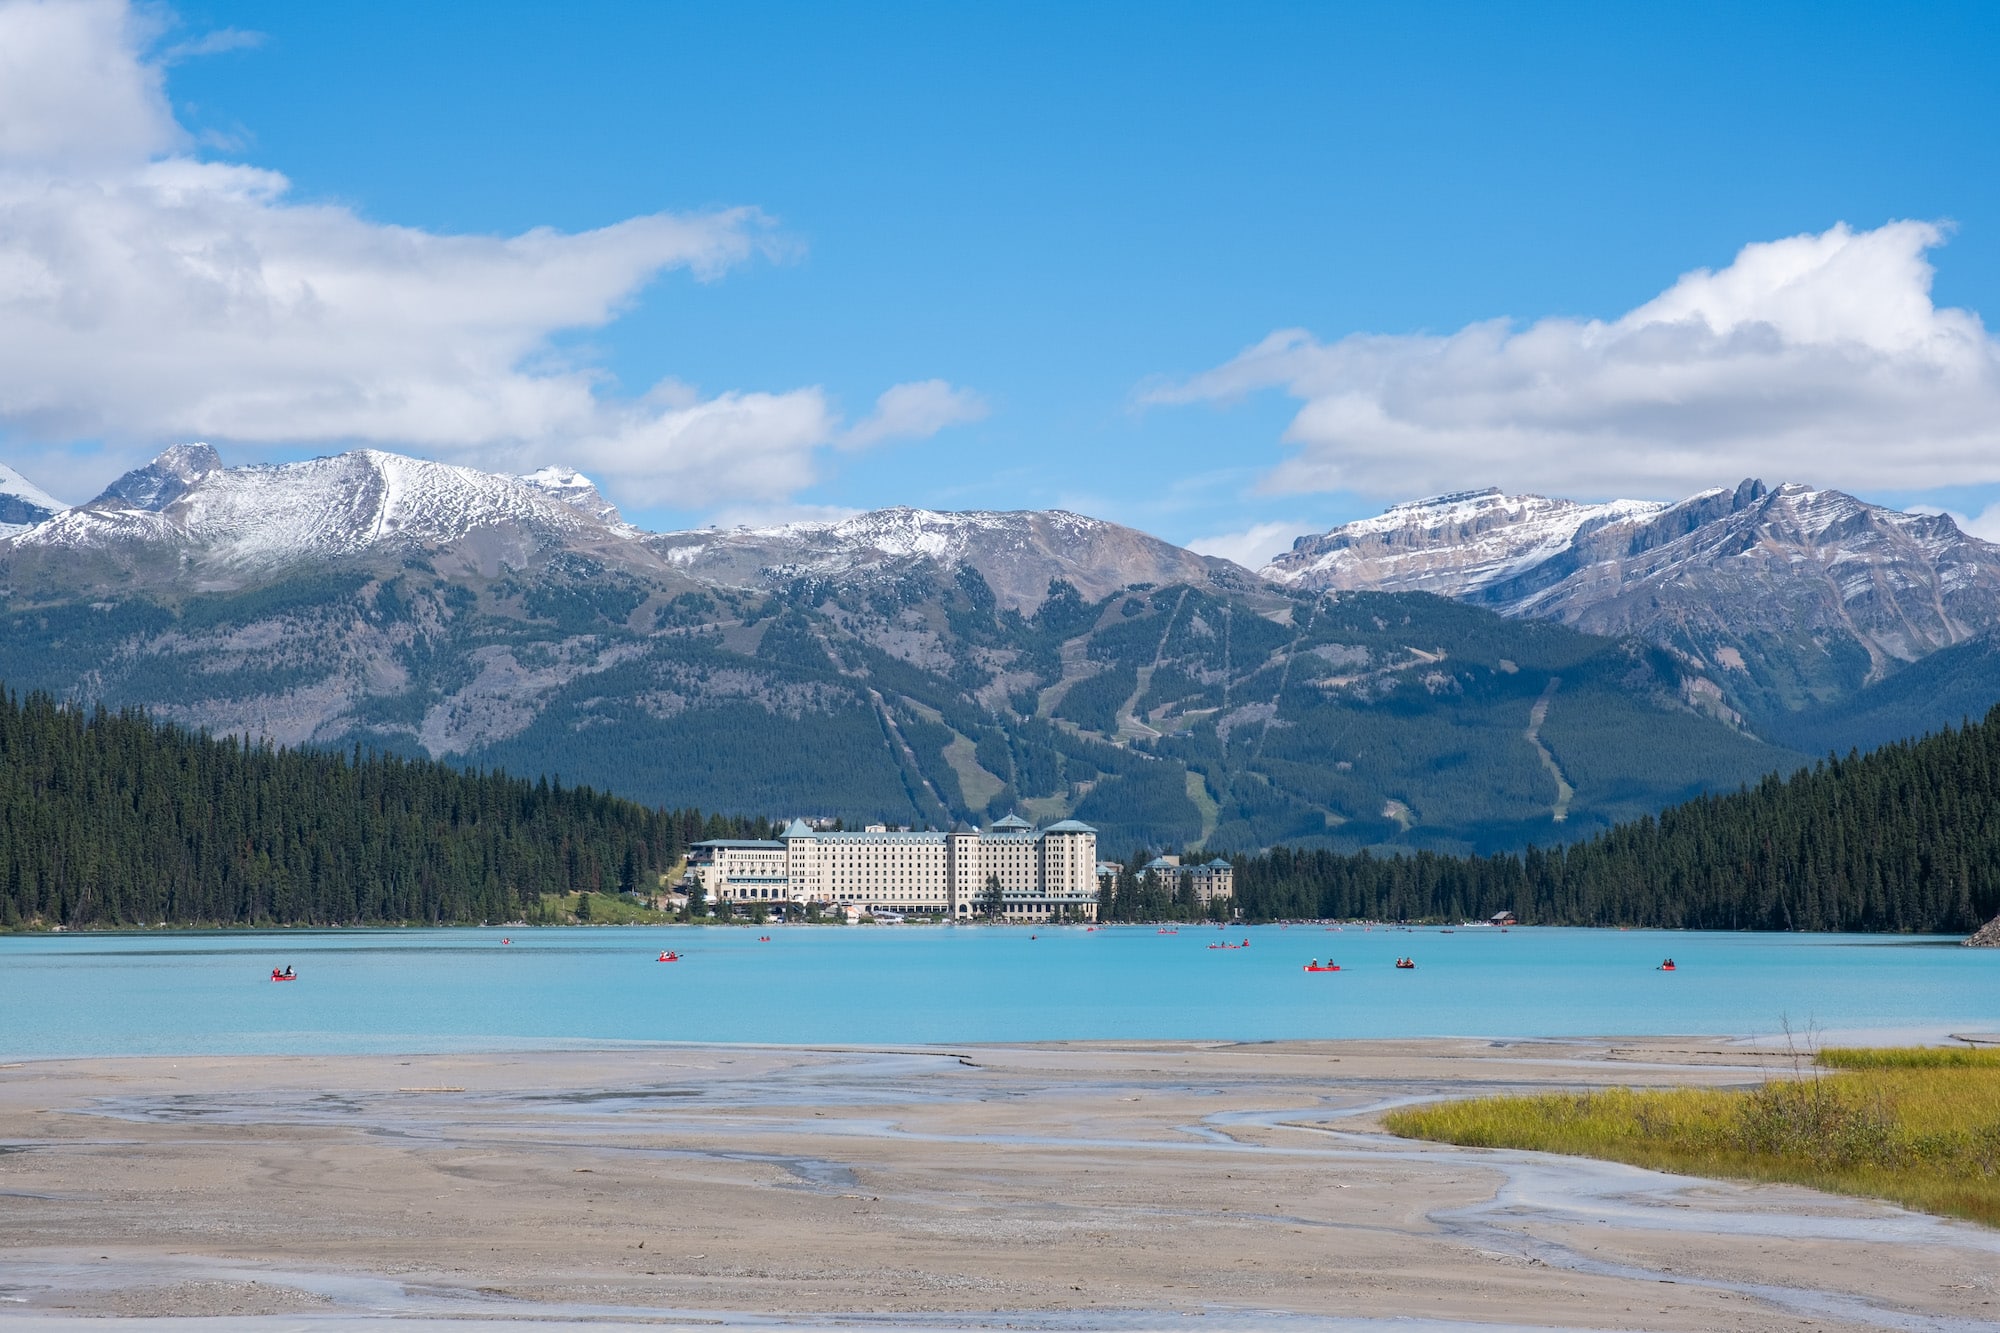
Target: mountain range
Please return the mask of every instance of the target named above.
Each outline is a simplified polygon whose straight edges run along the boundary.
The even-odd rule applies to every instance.
[[[1949,516],[1893,511],[1836,491],[1747,480],[1733,489],[1708,490],[1672,505],[1623,500],[1597,506],[1486,490],[1415,502],[1298,542],[1261,572],[1268,579],[1295,588],[1422,590],[1485,606],[1507,616],[1549,618],[1595,633],[1637,635],[1673,651],[1718,682],[1731,706],[1771,735],[1790,733],[1812,709],[1843,704],[1936,651],[1981,638],[2000,625],[2000,548],[1962,532]]]
[[[0,472],[0,578],[0,679],[280,744],[371,747],[590,783],[655,804],[933,824],[1016,809],[1039,819],[1075,815],[1101,826],[1108,850],[1140,845],[1406,847],[1478,852],[1574,838],[1701,791],[1731,788],[1851,737],[1935,726],[1939,709],[1994,699],[2000,553],[1941,519],[1886,511],[1835,492],[1749,482],[1668,505],[1629,501],[1593,505],[1489,491],[1424,500],[1308,538],[1257,574],[1105,521],[1063,512],[876,511],[840,521],[657,534],[631,527],[584,476],[556,466],[513,478],[370,450],[296,463],[228,468],[207,445],[180,445],[73,509]]]

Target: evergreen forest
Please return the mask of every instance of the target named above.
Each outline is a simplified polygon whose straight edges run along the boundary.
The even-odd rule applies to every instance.
[[[281,749],[185,732],[134,712],[73,709],[41,694],[0,694],[0,927],[59,926],[445,923],[518,920],[536,915],[543,894],[629,890],[654,883],[700,837],[768,835],[770,823],[651,809],[589,789],[461,770],[439,762],[373,754]]]
[[[1699,797],[1568,846],[1481,857],[1454,857],[1429,853],[1389,856],[1280,848],[1237,860],[1237,904],[1249,918],[1479,919],[1510,909],[1524,924],[1786,931],[1969,932],[2000,911],[2000,706],[1978,723],[1825,761],[1784,779],[1774,775],[1736,793]]]

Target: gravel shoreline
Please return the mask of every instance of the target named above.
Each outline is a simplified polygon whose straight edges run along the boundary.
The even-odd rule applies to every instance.
[[[611,1325],[888,1328],[1365,1328],[1400,1319],[1394,1327],[1675,1329],[1996,1328],[2000,1233],[1799,1189],[1687,1180],[1605,1163],[1411,1143],[1381,1133],[1378,1114],[1409,1101],[1486,1092],[1613,1084],[1736,1086],[1791,1072],[1787,1057],[1712,1038],[1587,1041],[1124,1042],[889,1048],[676,1047],[511,1054],[35,1061],[0,1070],[0,1326],[150,1324],[330,1328],[393,1320]]]

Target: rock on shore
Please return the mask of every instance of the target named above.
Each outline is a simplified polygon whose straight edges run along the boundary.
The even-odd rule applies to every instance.
[[[2000,915],[1993,919],[1961,943],[1967,946],[1976,947],[2000,947]]]

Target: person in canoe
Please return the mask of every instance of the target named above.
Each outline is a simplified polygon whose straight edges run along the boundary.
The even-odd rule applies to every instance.
[[[1657,970],[1677,970],[1677,965],[1673,959],[1670,957],[1664,960]]]

